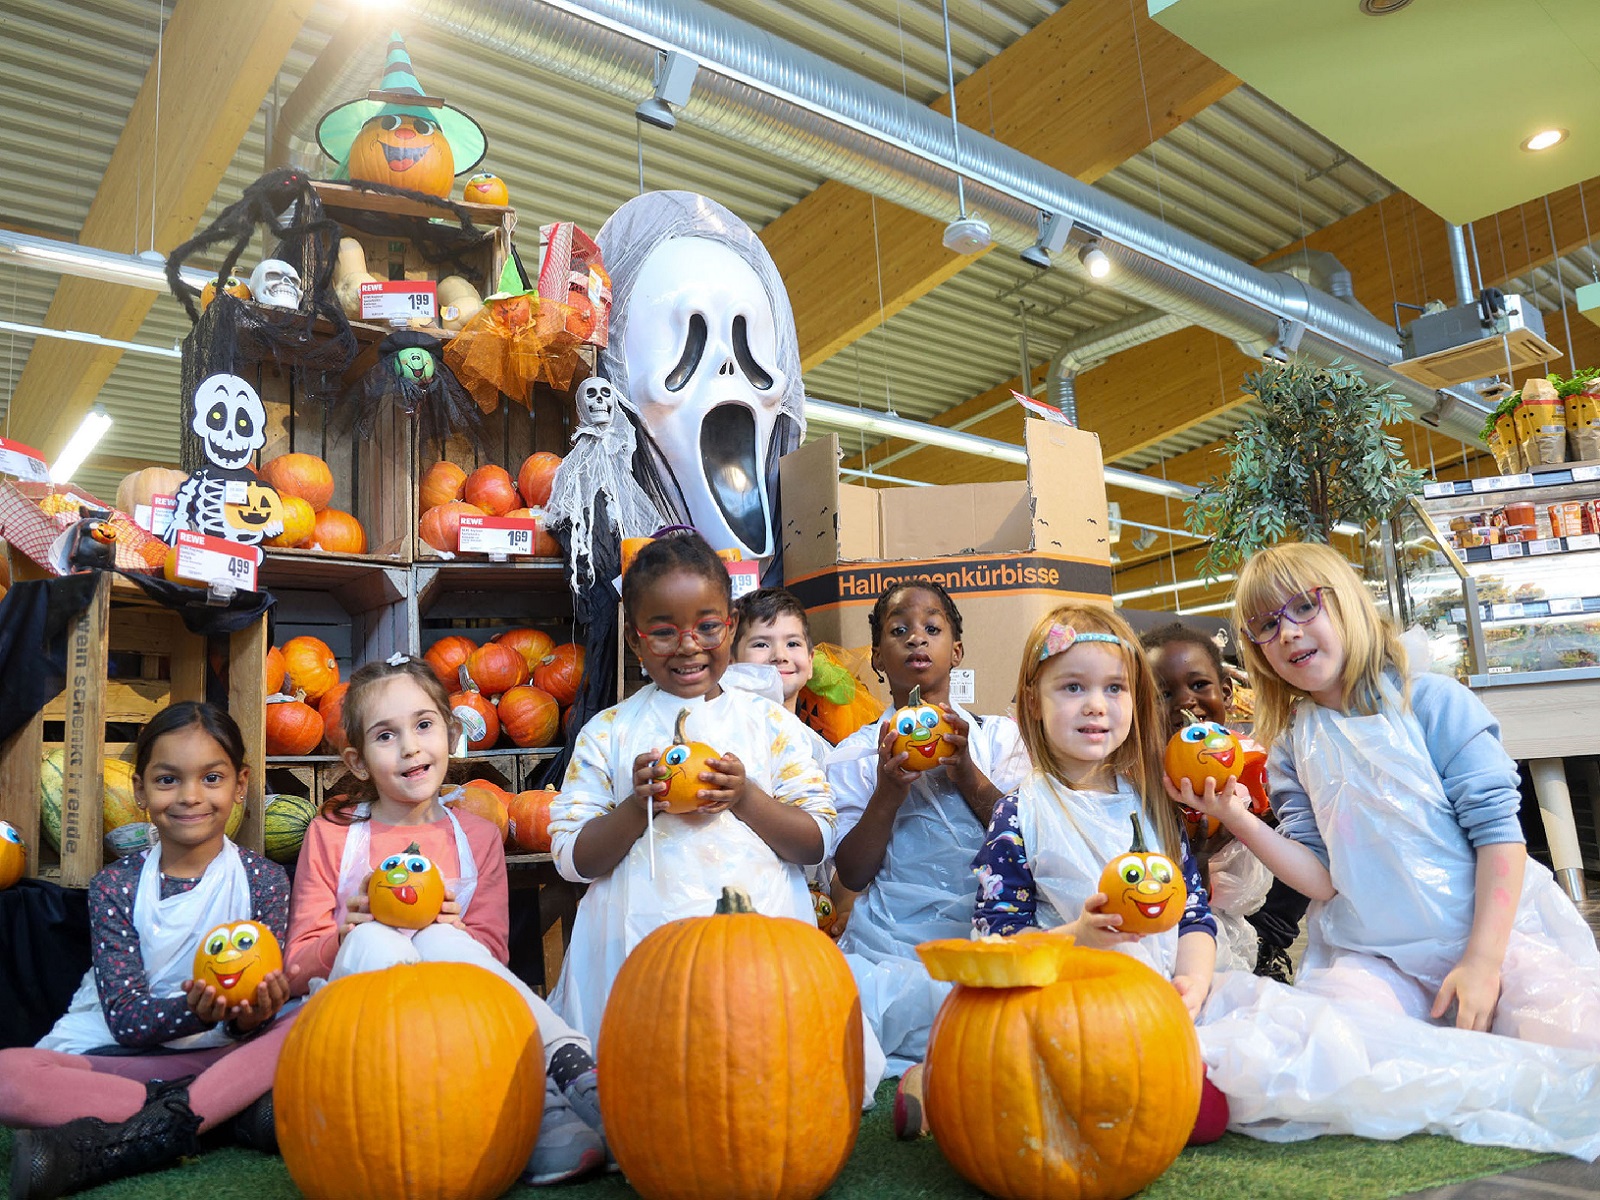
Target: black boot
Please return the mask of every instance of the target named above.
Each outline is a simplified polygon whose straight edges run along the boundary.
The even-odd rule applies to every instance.
[[[80,1118],[55,1128],[17,1131],[14,1139],[10,1200],[47,1200],[123,1177],[169,1165],[181,1156],[198,1153],[196,1134],[201,1121],[188,1107],[189,1078],[171,1082],[154,1082],[147,1085],[148,1102],[136,1115],[117,1125],[94,1118]]]
[[[239,1145],[268,1154],[278,1154],[278,1145],[275,1128],[275,1116],[272,1091],[269,1090],[234,1117],[231,1123],[234,1141]]]

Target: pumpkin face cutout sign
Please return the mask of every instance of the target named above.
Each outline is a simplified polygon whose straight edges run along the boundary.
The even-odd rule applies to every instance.
[[[1131,817],[1133,836],[1130,850],[1107,865],[1099,881],[1099,890],[1108,897],[1103,912],[1122,916],[1121,932],[1143,935],[1160,933],[1175,927],[1181,919],[1187,899],[1187,889],[1181,873],[1172,859],[1147,849],[1139,816],[1135,813]]]
[[[675,723],[674,744],[663,753],[657,763],[657,778],[666,782],[667,790],[662,796],[668,803],[668,812],[682,814],[695,811],[701,803],[698,793],[704,786],[699,774],[712,769],[708,761],[721,757],[719,752],[706,744],[689,740],[684,727],[690,711],[682,708]]]
[[[918,772],[930,769],[955,752],[947,736],[954,732],[939,708],[921,703],[920,687],[913,687],[907,705],[895,711],[892,718],[895,734],[892,746],[892,755],[907,754],[904,770]]]
[[[253,999],[260,984],[270,972],[283,970],[281,947],[270,928],[254,920],[221,924],[206,933],[196,951],[193,966],[193,977],[197,983],[214,987],[220,999],[231,1007]]]
[[[369,909],[376,921],[395,928],[422,929],[433,923],[439,915],[445,898],[443,878],[437,866],[422,853],[414,841],[404,853],[387,857],[375,869],[368,882]]]

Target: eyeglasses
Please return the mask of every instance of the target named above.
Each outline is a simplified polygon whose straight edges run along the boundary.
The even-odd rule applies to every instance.
[[[723,643],[735,620],[733,616],[723,618],[703,620],[690,627],[678,627],[668,624],[653,627],[647,630],[634,629],[635,635],[650,652],[659,657],[668,657],[675,653],[686,635],[698,649],[709,650],[715,649]]]
[[[1259,645],[1271,642],[1278,637],[1285,619],[1298,626],[1306,625],[1322,611],[1322,588],[1318,587],[1291,597],[1283,606],[1270,612],[1251,617],[1245,623],[1245,632],[1252,642]]]

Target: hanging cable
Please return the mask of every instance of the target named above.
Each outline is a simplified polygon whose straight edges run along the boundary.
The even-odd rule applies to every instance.
[[[960,140],[954,72],[948,0],[941,0],[944,39],[946,55],[947,78],[953,143],[953,159],[957,167],[956,180],[959,213],[962,218],[967,218],[964,190],[964,180],[960,170]]]
[[[1550,236],[1551,249],[1558,293],[1557,300],[1565,327],[1568,361],[1571,369],[1575,371],[1577,367],[1573,344],[1570,319],[1565,300],[1564,282],[1561,269],[1562,265],[1548,193],[1544,197],[1544,204]]]

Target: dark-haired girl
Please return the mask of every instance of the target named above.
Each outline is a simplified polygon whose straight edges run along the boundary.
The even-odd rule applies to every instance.
[[[255,920],[286,939],[289,885],[282,867],[232,843],[224,834],[228,818],[245,797],[249,773],[239,729],[226,713],[208,704],[185,702],[163,709],[146,725],[135,746],[134,794],[159,836],[155,847],[109,864],[89,885],[93,963],[68,1010],[36,1048],[0,1051],[0,1123],[24,1127],[13,1144],[12,1197],[52,1197],[169,1163],[198,1151],[197,1133],[234,1118],[238,1140],[264,1150],[275,1149],[270,1087],[291,1014],[280,1015],[290,995],[283,971],[270,972],[251,999],[229,1007],[211,985],[189,978],[195,952],[204,934],[220,923]]]

